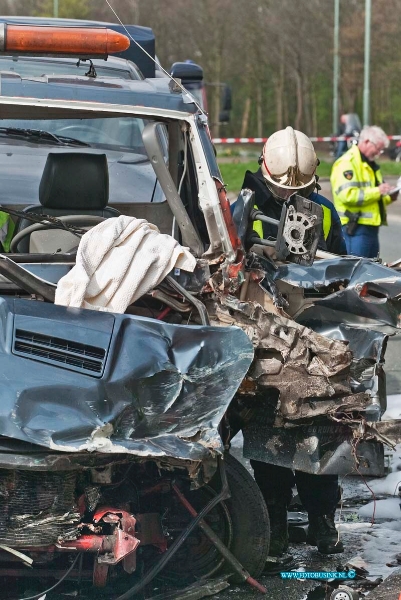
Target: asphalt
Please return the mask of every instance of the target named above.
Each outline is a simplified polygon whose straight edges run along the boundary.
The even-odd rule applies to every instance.
[[[399,600],[401,595],[401,568],[390,575],[377,589],[372,591],[368,596],[368,600]]]

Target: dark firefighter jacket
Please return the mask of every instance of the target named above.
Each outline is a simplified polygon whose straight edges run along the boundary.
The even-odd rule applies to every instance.
[[[318,245],[319,249],[337,254],[344,255],[347,253],[340,219],[336,210],[331,202],[322,195],[312,192],[308,198],[313,201],[322,206],[323,212],[323,232]],[[280,219],[282,208],[282,201],[276,199],[267,187],[260,168],[256,173],[246,171],[242,189],[247,188],[255,192],[255,204],[265,215],[278,220]],[[263,223],[263,238],[272,237],[277,238],[277,228],[274,224]],[[255,228],[258,233],[260,232]]]

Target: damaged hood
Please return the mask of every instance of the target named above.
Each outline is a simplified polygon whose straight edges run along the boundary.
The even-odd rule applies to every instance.
[[[319,328],[321,323],[327,322],[336,323],[346,323],[357,327],[388,328],[389,332],[401,327],[400,315],[401,311],[401,274],[394,270],[370,259],[349,257],[315,261],[312,266],[306,267],[291,263],[279,266],[277,270],[271,269],[267,277],[276,282],[280,289],[280,281],[304,291],[304,296],[310,300],[312,305],[307,306],[296,318],[297,322],[305,324],[313,329]]]
[[[214,455],[221,450],[221,441],[217,431],[218,424],[254,358],[252,344],[243,331],[234,327],[178,326],[151,319],[61,307],[36,301],[0,299],[0,348],[1,378],[0,433],[3,443],[7,437],[57,451],[129,454],[151,458],[170,458],[199,461]]]

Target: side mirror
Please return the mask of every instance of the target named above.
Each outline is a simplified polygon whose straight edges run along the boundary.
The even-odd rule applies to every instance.
[[[229,123],[230,121],[230,112],[228,111],[223,111],[225,110],[219,112],[219,123]]]
[[[230,85],[224,84],[222,91],[222,102],[221,106],[222,108],[222,112],[230,112],[232,109],[232,89]]]
[[[230,120],[230,112],[232,108],[232,91],[230,86],[224,83],[221,94],[221,110],[219,114],[219,123],[228,123]]]
[[[198,83],[203,81],[203,70],[201,66],[195,63],[189,62],[177,62],[172,65],[170,69],[170,73],[173,77],[177,79],[181,79],[181,83],[185,86],[192,83]]]

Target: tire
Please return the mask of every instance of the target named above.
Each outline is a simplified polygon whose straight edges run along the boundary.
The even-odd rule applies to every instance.
[[[233,456],[226,454],[224,461],[231,497],[219,503],[204,519],[252,577],[259,577],[265,565],[269,548],[270,530],[267,508],[258,486],[248,471]],[[233,568],[223,558],[220,553],[201,530],[198,526],[182,546],[164,572],[164,577],[174,581],[191,581],[201,578],[208,578],[222,572],[233,573]],[[222,488],[218,472],[208,484],[196,490],[182,490],[185,496],[198,513]],[[172,497],[172,503],[169,513],[170,517],[166,521],[166,527],[174,536],[187,526],[191,518],[176,498]],[[231,579],[236,582],[242,581],[238,576]]]
[[[244,466],[230,454],[225,454],[225,465],[231,496],[225,502],[232,520],[233,530],[233,538],[230,550],[252,577],[258,577],[262,572],[265,565],[269,550],[270,536],[270,526],[268,512],[264,499],[256,482]],[[231,565],[225,565],[225,571],[232,571]],[[217,485],[212,479],[211,486]]]
[[[257,484],[249,472],[233,456],[226,454],[224,461],[231,497],[218,504],[206,515],[205,520],[226,546],[252,577],[258,577],[264,568],[269,551],[270,533],[269,518],[265,502]],[[207,579],[219,573],[234,573],[234,569],[224,558],[199,527],[196,527],[169,563],[167,568],[163,571],[162,577],[171,581],[179,580],[188,582],[202,578]],[[220,490],[222,486],[217,472],[209,483],[196,490],[190,490],[188,480],[180,482],[182,492],[198,513]],[[174,494],[170,498],[170,504],[164,520],[165,527],[172,540],[193,520]],[[239,577],[233,576],[232,581],[242,581]]]

